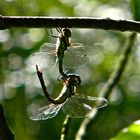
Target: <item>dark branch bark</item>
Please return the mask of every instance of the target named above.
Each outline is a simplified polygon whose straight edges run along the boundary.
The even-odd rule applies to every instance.
[[[2,105],[0,103],[0,140],[14,140],[14,136],[11,131],[6,121],[4,114]]]
[[[78,28],[94,28],[99,29],[110,30],[127,31],[140,32],[140,22],[127,20],[115,20],[108,18],[104,18],[78,17],[49,17],[41,16],[43,17],[23,16],[0,16],[0,29],[18,28],[40,28],[44,27],[49,28],[63,27]]]

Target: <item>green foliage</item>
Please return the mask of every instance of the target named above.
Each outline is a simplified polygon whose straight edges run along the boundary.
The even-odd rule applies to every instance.
[[[140,9],[139,11],[140,7],[140,1],[138,0],[131,0],[131,7],[134,19],[138,21],[140,21]]]
[[[138,140],[140,137],[140,123],[136,122],[134,123],[127,128],[124,129],[114,138],[110,140],[127,140],[125,139],[130,140]]]

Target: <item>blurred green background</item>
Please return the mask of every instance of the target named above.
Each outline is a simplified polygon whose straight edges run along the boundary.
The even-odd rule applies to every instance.
[[[60,139],[60,133],[65,116],[62,111],[54,118],[44,121],[33,121],[29,119],[28,112],[32,104],[37,103],[41,105],[45,105],[46,100],[43,95],[40,85],[34,70],[32,67],[26,65],[25,61],[31,53],[38,51],[41,45],[46,42],[55,43],[56,39],[49,36],[44,28],[40,29],[32,29],[19,28],[17,29],[12,29],[0,30],[0,101],[4,108],[5,114],[10,127],[14,133],[16,140],[53,140]],[[97,17],[104,18],[108,17],[115,19],[140,20],[140,0],[120,0],[116,1],[112,0],[54,0],[51,1],[47,0],[0,0],[0,15],[11,16],[76,16]],[[78,87],[77,91],[92,96],[99,96],[100,90],[109,77],[118,61],[119,56],[122,54],[124,43],[131,33],[129,32],[109,31],[92,29],[72,29],[72,42],[83,43],[85,47],[93,46],[93,53],[89,58],[89,64],[77,69],[76,72],[82,77],[82,84]],[[106,107],[103,115],[104,121],[97,129],[102,128],[107,134],[108,124],[122,118],[120,122],[121,126],[120,130],[112,136],[111,140],[136,140],[140,139],[140,123],[139,121],[132,123],[132,120],[140,119],[140,48],[139,35],[138,35],[129,61],[125,71],[118,85],[116,85],[111,94],[109,102],[110,110],[106,111],[107,107]],[[56,79],[58,75],[55,73],[50,73],[46,81],[50,93],[57,96],[62,87]],[[70,128],[70,134],[68,139],[74,139],[76,133],[83,119],[73,119]],[[94,131],[89,133],[90,139],[94,139],[99,140],[94,137]],[[94,47],[93,43],[100,43],[101,47]],[[130,126],[122,124],[127,121],[130,122]],[[131,115],[126,117],[126,114]],[[100,135],[105,135],[101,133]]]

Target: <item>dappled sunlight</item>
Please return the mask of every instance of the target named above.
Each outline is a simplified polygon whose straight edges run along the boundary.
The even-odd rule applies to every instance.
[[[40,29],[29,29],[29,38],[30,38],[32,42],[37,42],[41,40],[46,34],[46,33],[43,28],[42,30]],[[31,44],[31,46],[32,46],[32,45]]]
[[[86,16],[84,17],[88,16],[92,16],[90,15],[94,16],[95,16],[94,12],[97,6],[98,6],[98,2],[96,1],[97,2],[93,1],[89,1],[85,0],[82,1],[78,0],[76,5],[75,5],[74,9],[76,16],[83,16],[83,17]],[[86,9],[85,7],[86,4]],[[92,14],[93,11],[93,15]],[[81,14],[82,12],[82,15]]]
[[[120,88],[114,88],[110,97],[109,98],[110,104],[115,105],[120,104],[123,100],[123,94],[122,96],[123,93],[118,89]]]
[[[140,125],[139,120],[131,125],[130,124],[140,116],[139,105],[140,101],[140,37],[138,34],[136,42],[133,48],[126,66],[125,66],[123,74],[115,85],[108,98],[108,102],[102,98],[99,99],[101,91],[119,62],[119,58],[123,55],[125,43],[131,32],[126,32],[111,30],[104,30],[92,28],[72,28],[71,44],[73,43],[77,45],[70,46],[65,52],[63,64],[64,65],[63,69],[66,74],[71,73],[76,73],[81,79],[81,83],[78,87],[72,86],[71,91],[74,93],[65,100],[62,104],[52,104],[48,106],[50,103],[44,94],[38,77],[36,71],[36,65],[38,65],[38,69],[43,72],[44,81],[49,95],[54,99],[56,98],[61,101],[59,96],[62,91],[65,92],[65,87],[68,83],[70,79],[68,75],[64,78],[61,77],[56,60],[56,38],[49,34],[58,35],[58,30],[51,28],[45,29],[45,27],[40,28],[12,28],[10,29],[0,30],[0,100],[3,104],[7,120],[18,140],[33,140],[60,139],[60,133],[65,115],[69,114],[73,117],[84,117],[88,118],[88,114],[93,109],[91,116],[97,115],[97,117],[90,125],[85,133],[87,139],[93,139],[93,136],[108,138],[108,136],[114,137],[118,131],[121,133],[110,140],[118,140],[123,135],[130,140],[126,135],[133,134],[133,137],[140,138],[139,128]],[[31,0],[32,1],[24,0],[1,0],[0,13],[3,15],[27,15],[44,16],[74,16],[83,17],[83,16],[100,18],[123,19],[133,19],[128,0],[122,1],[96,0],[92,1],[88,0],[79,1],[73,0],[59,0],[49,1],[43,0],[39,1]],[[82,119],[73,119],[69,127],[70,132],[67,139],[75,139],[76,133],[80,126]],[[44,120],[50,117],[51,119],[44,121],[33,122],[30,118],[30,113],[41,107],[45,107],[40,109],[42,114],[37,113],[34,119],[44,116]],[[101,100],[102,99],[107,107],[101,109],[97,108]],[[64,110],[65,114],[62,113],[61,108]],[[72,47],[77,47],[77,49],[73,49]],[[41,52],[37,56],[37,52]],[[35,57],[31,58],[35,53]],[[73,106],[69,106],[71,102]],[[76,93],[81,93],[81,96]]]
[[[5,41],[9,40],[10,36],[9,31],[7,30],[1,30],[0,33],[0,42],[7,42]]]
[[[118,7],[112,7],[114,6],[110,7],[109,5],[104,5],[100,7],[96,10],[96,13],[98,17],[108,18],[115,19],[123,19],[128,18],[126,19],[131,19],[131,14],[127,11],[128,10],[122,7],[125,7],[126,3],[125,5],[121,5],[121,8],[120,6]]]
[[[24,76],[22,72],[20,71],[16,71],[11,73],[6,73],[6,82],[7,86],[8,86],[11,87],[9,86],[13,87],[17,87],[23,84],[24,84]]]
[[[140,89],[140,75],[135,75],[131,77],[128,82],[128,87],[134,94],[132,96],[138,95],[139,97]]]
[[[12,54],[12,53],[8,55],[9,69],[14,70],[19,70],[22,66],[23,62],[22,58],[18,55],[16,54]]]

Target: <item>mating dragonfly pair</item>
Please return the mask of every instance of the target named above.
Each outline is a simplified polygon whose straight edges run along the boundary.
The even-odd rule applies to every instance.
[[[59,29],[56,30],[59,32],[59,35],[53,37],[57,37],[57,41],[55,45],[50,43],[46,43],[41,46],[40,52],[35,53],[28,58],[27,62],[31,64],[36,65],[36,69],[37,73],[39,79],[44,93],[46,97],[51,103],[51,104],[33,111],[30,117],[33,120],[43,120],[51,118],[55,116],[59,111],[62,108],[66,114],[67,114],[71,117],[79,118],[80,117],[84,117],[94,108],[101,108],[107,105],[107,101],[105,98],[88,96],[81,94],[76,93],[76,88],[81,82],[80,76],[76,74],[72,73],[68,73],[63,71],[63,63],[66,68],[71,68],[86,64],[88,61],[88,57],[87,57],[85,49],[83,45],[79,43],[75,43],[71,44],[70,40],[71,34],[71,30],[68,28],[64,28],[63,30]],[[56,99],[51,98],[49,94],[45,85],[42,72],[39,70],[38,66],[41,67],[50,67],[50,65],[52,65],[57,64],[58,62],[60,76],[58,80],[59,80],[63,83],[63,87],[60,94],[59,95]]]

